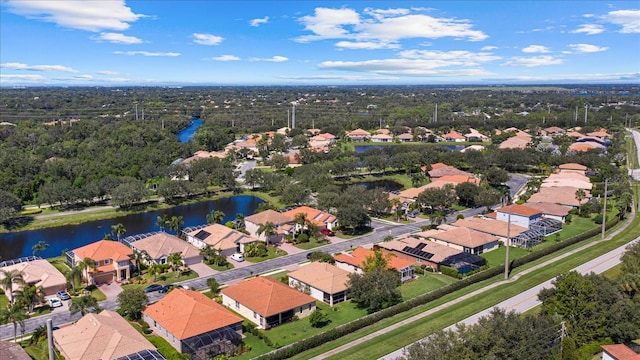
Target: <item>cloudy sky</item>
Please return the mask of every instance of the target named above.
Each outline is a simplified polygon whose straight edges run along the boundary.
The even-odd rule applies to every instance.
[[[243,85],[450,84],[569,83],[593,82],[640,83],[640,1],[353,1],[349,2],[329,1],[156,1],[2,0],[0,4],[0,84],[4,86],[25,85]]]

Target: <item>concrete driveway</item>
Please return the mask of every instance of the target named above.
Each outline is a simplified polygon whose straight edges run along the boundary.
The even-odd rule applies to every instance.
[[[199,263],[189,265],[189,268],[197,273],[199,277],[208,276],[214,275],[218,273],[218,272],[207,265],[201,262]]]
[[[104,294],[106,296],[107,300],[116,299],[119,293],[121,293],[123,290],[119,283],[115,282],[111,281],[113,282],[100,284],[98,287]]]

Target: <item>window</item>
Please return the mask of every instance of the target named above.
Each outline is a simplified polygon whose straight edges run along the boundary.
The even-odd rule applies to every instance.
[[[106,265],[110,264],[110,259],[106,259],[103,261],[104,265]]]
[[[240,304],[239,301],[235,301],[235,305],[236,309],[239,309],[240,308]]]
[[[253,315],[254,319],[256,319],[257,318],[257,314],[254,310]]]
[[[310,309],[311,311],[313,304],[309,304],[308,307],[309,311]]]

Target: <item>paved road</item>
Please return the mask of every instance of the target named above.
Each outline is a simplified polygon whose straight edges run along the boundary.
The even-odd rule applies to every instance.
[[[636,145],[637,155],[636,159],[640,159],[640,132],[633,130],[630,129],[634,140]],[[629,171],[629,175],[631,175],[635,180],[640,181],[640,169],[631,169],[630,167]]]

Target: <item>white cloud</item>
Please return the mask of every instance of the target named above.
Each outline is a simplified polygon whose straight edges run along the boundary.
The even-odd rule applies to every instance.
[[[131,56],[140,55],[151,57],[176,57],[181,55],[180,53],[174,52],[159,52],[137,51],[125,51],[127,52],[119,51],[114,51],[114,54]]]
[[[48,72],[59,72],[74,73],[79,71],[72,68],[60,65],[29,65],[21,63],[4,63],[0,64],[0,68],[3,68],[17,70],[39,71]]]
[[[32,19],[54,23],[59,26],[63,27],[97,32],[105,29],[122,31],[128,29],[131,23],[136,21],[145,15],[133,13],[131,9],[125,5],[125,0],[109,1],[84,1],[81,3],[75,0],[46,0],[32,1],[8,0],[4,3],[9,9],[10,12]]]
[[[29,81],[33,81],[42,82],[47,80],[46,78],[40,75],[33,75],[13,74],[0,74],[0,81],[5,82],[3,81],[10,80],[8,81],[16,80]]]
[[[489,51],[494,50],[499,48],[496,46],[485,46],[480,49],[480,50],[485,51]]]
[[[193,40],[193,42],[198,44],[205,45],[218,45],[225,39],[222,37],[210,34],[198,33],[194,33],[192,34]]]
[[[546,53],[550,52],[549,48],[545,47],[547,46],[537,45],[530,45],[522,49],[523,52],[528,53]]]
[[[240,59],[240,58],[234,55],[221,55],[219,56],[210,58],[212,59],[210,60],[221,61],[239,61]]]
[[[90,75],[86,74],[84,75],[79,75],[72,78],[75,80],[90,80],[94,79],[94,77]]]
[[[605,15],[600,18],[606,21],[618,25],[622,27],[619,33],[640,33],[640,10],[615,10],[617,11],[612,11]]]
[[[274,56],[270,58],[251,58],[250,61],[254,61],[255,62],[259,61],[272,62],[285,62],[289,60],[287,57],[281,56]]]
[[[119,73],[114,71],[104,70],[100,71],[98,71],[97,74],[104,75],[118,75]]]
[[[481,63],[494,61],[502,59],[500,56],[497,56],[487,52],[482,52],[476,53],[468,51],[450,51],[446,52],[444,51],[422,50],[407,50],[399,53],[400,57],[411,59],[417,59],[428,60],[443,61],[444,66],[449,66],[453,65],[460,66],[475,66]]]
[[[569,32],[572,33],[583,33],[588,35],[592,35],[599,34],[603,32],[604,32],[604,28],[602,25],[596,24],[582,24],[575,30]]]
[[[572,52],[581,53],[592,53],[605,51],[609,48],[607,47],[601,47],[596,45],[586,44],[569,44],[569,47],[574,51]]]
[[[143,42],[141,39],[133,36],[129,36],[119,33],[100,33],[100,35],[91,37],[94,40],[101,41],[105,41],[113,43],[124,44],[139,44]]]
[[[427,60],[405,59],[382,59],[378,60],[354,61],[328,61],[320,63],[318,67],[322,69],[343,70],[361,72],[368,72],[381,75],[416,76],[436,77],[441,76],[473,76],[488,75],[489,73],[482,69],[473,68],[451,69],[436,69],[441,67],[452,66],[451,62],[442,60]]]
[[[623,81],[627,82],[640,80],[640,73],[612,73],[608,74],[598,73],[585,73],[581,74],[561,74],[551,75],[529,76],[519,76],[511,78],[505,78],[491,79],[492,82],[497,80],[504,81],[519,81],[538,82],[538,83],[551,81],[558,82],[576,81],[581,82],[600,82]]]
[[[489,38],[483,31],[474,30],[471,23],[467,20],[451,18],[438,18],[422,14],[415,14],[409,9],[392,9],[384,10],[367,8],[362,15],[354,10],[345,8],[340,9],[322,8],[316,8],[314,15],[303,16],[298,20],[305,26],[305,30],[310,31],[314,34],[301,36],[293,39],[298,42],[306,42],[329,39],[344,39],[352,41],[348,43],[341,43],[343,47],[363,49],[376,48],[370,44],[394,44],[403,39],[418,38],[428,38],[432,39],[447,37],[477,41]],[[366,44],[358,48],[353,42],[362,42]]]
[[[565,61],[560,58],[556,58],[552,56],[545,55],[526,58],[528,57],[514,57],[501,65],[506,66],[518,66],[531,67],[553,65],[557,65],[561,64]]]
[[[265,16],[264,18],[258,18],[250,20],[249,24],[253,27],[257,27],[268,22],[269,18],[269,16]]]
[[[354,49],[365,49],[369,50],[376,49],[399,49],[400,45],[396,43],[388,43],[368,41],[357,42],[349,41],[339,41],[334,45],[339,48]]]
[[[388,77],[374,76],[372,77],[368,76],[346,75],[339,75],[300,75],[299,76],[293,75],[284,75],[277,77],[282,79],[301,80],[333,80],[356,81],[382,81],[397,80],[397,77]]]

